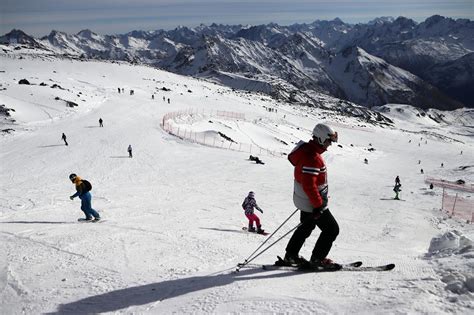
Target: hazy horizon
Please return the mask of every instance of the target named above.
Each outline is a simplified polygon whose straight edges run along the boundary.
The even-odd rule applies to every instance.
[[[89,29],[99,34],[121,34],[136,30],[169,30],[181,26],[194,27],[201,24],[209,25],[213,23],[229,25],[256,25],[272,23],[283,25],[290,25],[296,23],[310,23],[316,20],[331,20],[338,18],[347,23],[366,23],[376,18],[388,16],[394,17],[403,16],[421,22],[427,18],[437,14],[455,19],[460,18],[474,19],[474,1],[470,0],[400,0],[396,2],[389,0],[374,0],[356,1],[345,0],[321,1],[297,0],[292,2],[279,0],[242,1],[214,0],[196,2],[191,0],[138,0],[133,2],[121,0],[104,0],[100,1],[84,0],[79,3],[68,3],[67,1],[51,0],[36,1],[32,0],[4,0],[0,5],[0,33],[5,34],[14,29],[20,29],[30,35],[38,37],[46,35],[55,30],[71,33],[76,33],[84,29]]]

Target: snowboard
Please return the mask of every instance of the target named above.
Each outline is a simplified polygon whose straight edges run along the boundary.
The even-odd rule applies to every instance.
[[[79,218],[78,221],[80,223],[100,223],[106,221],[103,219],[101,219],[97,221],[95,220],[87,220],[84,218]]]
[[[250,231],[249,231],[247,227],[242,227],[242,230],[247,231],[245,232],[253,233],[265,236],[269,235],[270,233],[265,231],[262,233],[258,233],[255,231],[256,232]]]

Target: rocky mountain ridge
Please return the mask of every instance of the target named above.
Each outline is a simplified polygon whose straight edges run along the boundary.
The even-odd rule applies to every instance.
[[[0,45],[24,45],[51,53],[81,58],[119,60],[147,64],[177,73],[211,79],[235,88],[264,92],[277,98],[309,104],[315,103],[314,93],[321,93],[359,104],[366,107],[379,106],[388,103],[406,103],[422,108],[453,109],[463,107],[474,107],[469,86],[474,86],[474,61],[470,56],[474,51],[474,22],[464,19],[456,20],[439,16],[433,16],[420,23],[403,17],[395,19],[384,17],[365,24],[350,25],[338,19],[286,26],[273,23],[254,26],[230,25],[201,25],[195,28],[181,27],[168,31],[135,31],[120,35],[100,35],[86,29],[72,35],[53,30],[48,36],[36,39],[17,30],[0,37]]]

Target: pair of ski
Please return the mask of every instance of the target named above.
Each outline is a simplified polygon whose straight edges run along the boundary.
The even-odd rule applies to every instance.
[[[273,265],[262,265],[263,270],[285,270],[303,272],[323,272],[346,271],[387,271],[391,270],[395,268],[395,264],[390,264],[375,266],[362,266],[363,263],[360,261],[356,261],[351,263],[339,264],[335,263],[327,266],[310,267],[309,265],[289,265],[285,264],[283,260],[278,256],[278,261]]]

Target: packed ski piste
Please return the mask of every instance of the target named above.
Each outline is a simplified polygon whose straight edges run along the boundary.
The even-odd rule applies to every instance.
[[[474,285],[472,268],[474,225],[457,215],[458,204],[473,197],[458,190],[454,215],[440,211],[444,190],[429,178],[465,181],[464,189],[474,182],[473,112],[467,109],[442,113],[446,122],[437,122],[410,105],[388,104],[379,110],[394,122],[383,124],[330,110],[338,105],[338,99],[320,95],[325,108],[294,105],[257,93],[250,93],[144,66],[31,55],[5,47],[0,59],[1,71],[0,103],[8,114],[2,122],[0,184],[0,314],[85,314],[110,313],[167,314],[289,313],[294,314],[419,314],[472,313]],[[17,84],[24,77],[32,84]],[[169,124],[177,135],[163,128]],[[206,138],[205,146],[196,140]]]

